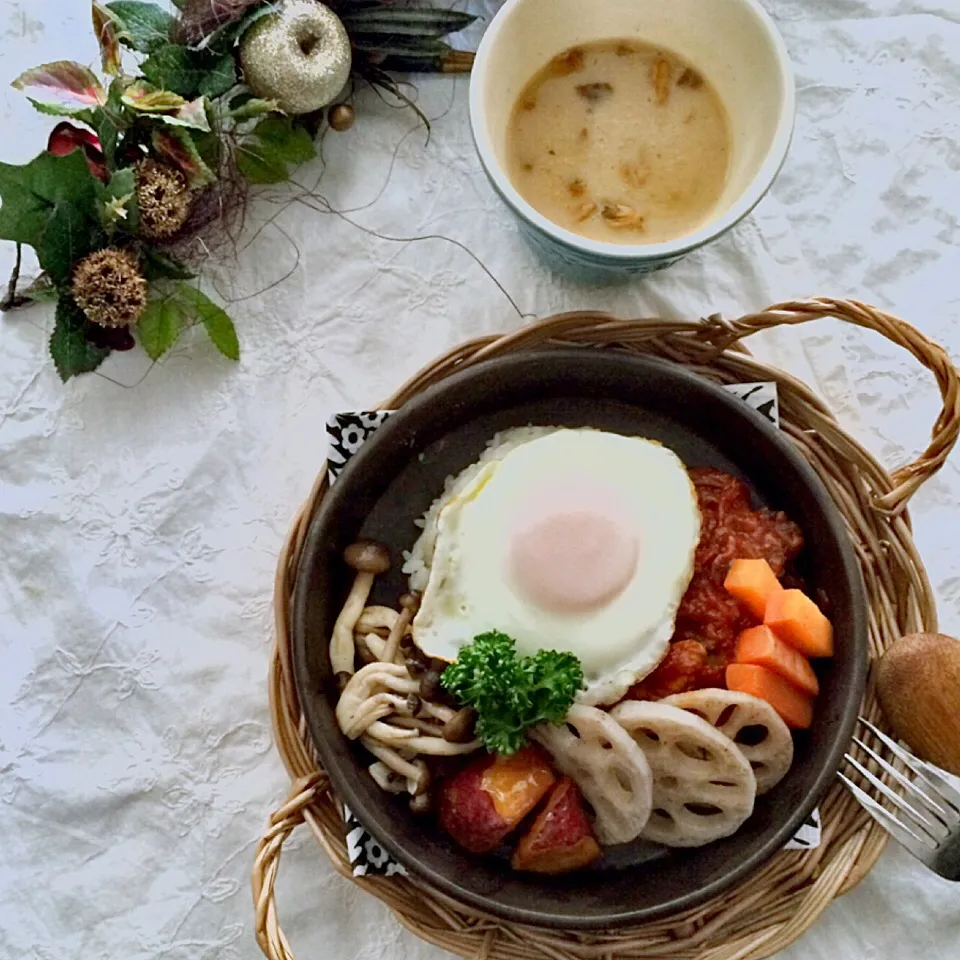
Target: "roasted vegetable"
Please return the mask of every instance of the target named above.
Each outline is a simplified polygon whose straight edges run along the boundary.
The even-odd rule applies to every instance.
[[[439,791],[439,821],[444,830],[461,846],[474,853],[484,853],[495,849],[504,839],[539,802],[556,779],[543,753],[535,748],[527,748],[506,759],[486,755],[475,760],[442,784]]]
[[[573,781],[565,777],[555,785],[544,808],[537,817],[529,831],[521,840],[510,862],[515,870],[549,874],[559,874],[583,868],[601,856],[601,849],[595,838],[585,811],[580,793]]]
[[[477,636],[472,643],[462,649],[457,661],[446,669],[442,677],[442,686],[464,704],[474,707],[477,713],[476,734],[490,752],[511,755],[526,743],[526,729],[540,722],[562,723],[577,692],[583,687],[583,672],[579,661],[572,654],[542,650],[532,657],[518,657],[514,640],[502,633],[494,631]]]

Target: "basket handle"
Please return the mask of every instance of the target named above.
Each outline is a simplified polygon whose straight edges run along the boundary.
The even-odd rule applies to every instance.
[[[919,487],[941,468],[957,442],[960,431],[960,373],[944,349],[907,322],[874,307],[855,300],[824,298],[812,298],[776,304],[761,312],[730,321],[717,317],[707,319],[703,337],[721,349],[734,345],[757,331],[783,325],[795,325],[818,319],[832,317],[875,331],[910,353],[935,376],[942,400],[941,411],[932,429],[929,445],[917,459],[892,472],[892,489],[877,499],[876,506],[895,514],[902,510]]]
[[[255,930],[257,942],[268,960],[296,960],[280,925],[277,915],[274,889],[283,844],[295,828],[306,821],[308,809],[320,795],[329,788],[329,782],[324,774],[318,771],[295,780],[285,801],[271,816],[267,828],[258,844],[252,874],[252,890],[255,909]]]

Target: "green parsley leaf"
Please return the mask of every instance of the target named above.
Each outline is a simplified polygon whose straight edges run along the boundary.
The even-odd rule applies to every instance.
[[[577,693],[583,686],[583,672],[579,661],[572,654],[541,650],[535,657],[518,658],[513,639],[501,632],[493,631],[476,636],[472,643],[462,649],[457,661],[446,668],[441,678],[442,686],[461,702],[472,706],[477,712],[476,734],[491,752],[512,755],[526,743],[526,729],[540,722],[562,723]]]

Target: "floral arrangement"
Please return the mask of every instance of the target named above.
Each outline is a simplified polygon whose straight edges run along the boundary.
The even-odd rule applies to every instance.
[[[100,46],[103,79],[79,62],[57,61],[26,71],[13,82],[40,112],[62,118],[51,132],[46,150],[25,165],[0,164],[0,238],[17,243],[17,259],[2,310],[41,300],[56,301],[56,320],[48,346],[61,380],[96,369],[111,352],[141,346],[154,361],[164,355],[187,327],[200,323],[223,355],[238,360],[239,340],[229,315],[196,285],[196,237],[217,224],[244,197],[247,186],[287,181],[292,168],[316,156],[315,139],[322,129],[348,130],[356,118],[351,99],[359,81],[377,87],[417,110],[393,71],[469,71],[473,54],[452,49],[443,38],[473,22],[473,16],[453,11],[403,5],[385,0],[341,0],[325,5],[313,0],[175,0],[176,12],[139,0],[92,3],[93,24]],[[22,245],[32,246],[43,272],[23,292],[18,290]],[[130,73],[124,59],[136,61]]]

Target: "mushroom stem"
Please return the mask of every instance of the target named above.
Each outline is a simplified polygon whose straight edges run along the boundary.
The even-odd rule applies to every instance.
[[[355,651],[353,635],[354,628],[368,598],[375,577],[372,573],[358,572],[345,603],[335,623],[330,644],[330,657],[331,667],[334,673],[354,673],[354,661]]]
[[[385,634],[391,630],[399,615],[397,611],[389,607],[378,605],[370,605],[363,608],[355,627],[355,631],[365,634],[372,632],[381,631]]]
[[[398,654],[400,643],[414,615],[414,611],[408,608],[403,608],[399,614],[391,629],[382,651],[381,659],[386,662],[395,662]]]
[[[429,775],[425,765],[421,762],[415,764],[405,760],[393,749],[386,747],[367,737],[363,737],[361,742],[367,750],[387,767],[407,779],[407,791],[414,795],[423,792],[428,783]]]
[[[381,789],[389,793],[396,794],[407,792],[406,780],[379,760],[369,766],[368,772]]]

